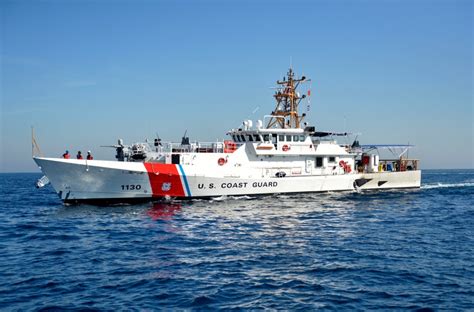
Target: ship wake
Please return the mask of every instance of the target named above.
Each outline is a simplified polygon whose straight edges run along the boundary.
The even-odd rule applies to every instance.
[[[470,187],[474,187],[474,182],[467,182],[463,183],[443,183],[429,184],[423,185],[422,184],[421,189],[429,189],[448,188],[457,188]]]

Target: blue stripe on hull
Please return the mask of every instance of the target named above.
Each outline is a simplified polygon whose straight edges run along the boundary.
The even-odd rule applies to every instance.
[[[184,181],[185,187],[187,192],[187,196],[190,197],[192,196],[191,193],[186,176],[183,169],[181,165],[179,163],[179,169]]]

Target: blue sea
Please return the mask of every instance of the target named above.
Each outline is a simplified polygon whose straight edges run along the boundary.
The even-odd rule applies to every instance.
[[[136,205],[100,206],[64,206],[50,186],[36,190],[34,184],[41,174],[0,174],[0,309],[8,311],[89,310],[105,311],[128,310],[317,310],[459,310],[474,310],[474,170],[425,170],[422,176],[422,188],[417,190],[284,195],[261,197],[234,197],[195,201],[169,201]]]

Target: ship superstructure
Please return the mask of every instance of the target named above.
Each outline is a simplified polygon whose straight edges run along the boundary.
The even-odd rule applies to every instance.
[[[315,127],[303,122],[306,114],[299,114],[299,104],[308,95],[301,95],[297,90],[299,86],[309,81],[306,77],[296,78],[291,68],[285,78],[278,82],[274,96],[276,103],[275,109],[261,121],[244,120],[241,127],[228,131],[229,139],[221,142],[202,143],[192,142],[185,135],[180,143],[163,142],[157,137],[152,144],[148,142],[125,145],[121,139],[112,147],[116,149],[116,161],[71,159],[33,157],[45,175],[38,185],[44,185],[48,179],[63,201],[70,203],[85,202],[114,202],[152,200],[162,198],[186,198],[288,193],[364,190],[368,189],[413,188],[420,187],[421,175],[417,160],[406,159],[403,152],[394,159],[380,160],[377,150],[383,147],[398,147],[406,150],[411,146],[360,146],[357,141],[350,145],[339,144],[333,138],[347,133],[316,131]]]

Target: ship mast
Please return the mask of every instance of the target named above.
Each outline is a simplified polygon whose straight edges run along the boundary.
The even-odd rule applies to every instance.
[[[283,79],[283,81],[277,81],[278,86],[277,90],[273,96],[276,100],[276,109],[272,112],[271,117],[267,125],[267,128],[300,128],[300,124],[306,114],[299,115],[298,110],[299,103],[307,96],[305,95],[301,95],[295,91],[301,83],[307,80],[305,76],[303,76],[299,79],[294,77],[295,76],[291,67],[286,75]]]

